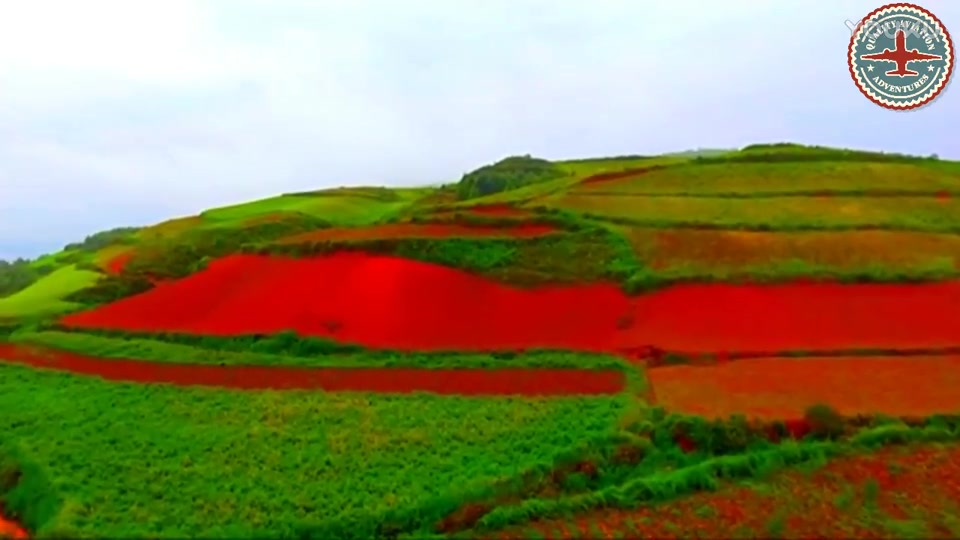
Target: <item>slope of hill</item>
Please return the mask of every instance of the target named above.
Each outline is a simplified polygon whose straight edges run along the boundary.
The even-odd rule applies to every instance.
[[[290,194],[207,211],[138,229],[108,231],[19,267],[0,305],[0,508],[30,533],[40,536],[280,536],[370,538],[544,534],[687,534],[636,521],[658,503],[688,511],[701,490],[839,456],[854,460],[882,445],[955,444],[959,438],[960,296],[960,164],[932,158],[779,144],[673,154],[555,161],[516,156],[467,174],[457,185],[421,188],[350,187]],[[708,500],[720,531],[730,527],[719,495]],[[953,509],[943,507],[924,530],[948,528]],[[893,508],[890,519],[869,530],[901,531]],[[805,531],[811,523],[782,519],[781,530]]]

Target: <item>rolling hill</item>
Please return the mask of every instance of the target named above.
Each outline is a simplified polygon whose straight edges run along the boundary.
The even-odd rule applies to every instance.
[[[950,456],[960,428],[960,162],[784,143],[725,150],[558,161],[516,155],[474,170],[452,185],[418,188],[348,187],[286,194],[136,228],[106,231],[19,267],[0,294],[0,509],[30,535],[374,538],[683,535],[715,518],[716,531],[733,531],[725,497],[779,469],[787,471],[770,481],[771,500],[812,489],[788,470],[834,463],[861,463],[876,451]],[[960,531],[960,514],[946,507],[911,518],[881,493],[868,500],[853,493],[857,531]],[[762,502],[751,502],[749,524],[769,534],[811,530],[817,523],[777,515],[764,525]],[[649,520],[658,509],[692,513],[702,497],[709,510],[672,528]],[[929,478],[898,457],[904,478]]]

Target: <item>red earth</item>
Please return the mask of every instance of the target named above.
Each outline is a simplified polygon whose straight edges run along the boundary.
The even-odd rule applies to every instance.
[[[943,348],[960,344],[960,281],[917,284],[852,284],[802,283],[771,285],[708,284],[675,286],[635,298],[633,305],[633,324],[618,334],[614,350],[650,343],[664,350],[691,352],[768,352],[858,349]]]
[[[276,243],[296,243],[326,241],[351,241],[396,238],[439,238],[462,237],[500,237],[523,238],[542,236],[556,232],[557,228],[543,224],[527,224],[508,227],[488,227],[451,224],[429,224],[398,223],[359,228],[330,228],[294,235],[280,239]]]
[[[510,206],[506,204],[492,204],[488,205],[481,205],[470,207],[469,210],[472,213],[485,216],[498,217],[526,217],[530,215],[530,212]]]
[[[303,335],[323,336],[370,347],[403,350],[492,350],[559,347],[577,350],[601,350],[612,341],[619,316],[629,310],[629,301],[613,284],[526,290],[506,286],[470,273],[438,265],[392,257],[343,252],[327,257],[304,259],[239,255],[216,260],[205,270],[176,282],[162,284],[150,291],[93,310],[67,316],[61,320],[67,326],[120,329],[130,331],[161,331],[219,335],[278,332],[292,329]]]
[[[133,256],[133,251],[126,251],[113,257],[107,262],[106,267],[107,272],[114,275],[122,273],[123,270]]]
[[[630,299],[613,283],[528,289],[507,286],[465,271],[394,257],[342,252],[331,256],[308,259],[239,255],[219,259],[199,273],[99,308],[66,316],[61,320],[66,326],[134,331],[158,331],[218,335],[273,333],[287,330],[380,348],[403,350],[491,350],[543,348],[622,352],[652,345],[667,351],[776,353],[790,350],[911,349],[949,347],[960,343],[960,282],[920,284],[884,284],[680,285]]]
[[[14,522],[6,520],[3,517],[0,513],[0,538],[11,538],[17,540],[26,539],[28,537],[25,531]]]
[[[41,347],[0,344],[0,361],[99,377],[111,381],[142,383],[162,383],[186,386],[208,386],[239,389],[291,389],[385,393],[401,393],[424,392],[449,395],[498,395],[551,396],[615,394],[623,390],[625,382],[622,372],[611,370],[551,369],[533,368],[473,369],[363,368],[314,368],[239,366],[216,366],[152,362],[136,360],[102,359]]]
[[[893,416],[920,417],[960,410],[960,356],[939,356],[887,357],[762,358],[739,360],[712,366],[696,366],[684,365],[657,367],[647,371],[647,376],[655,390],[655,401],[668,409],[713,418],[724,418],[737,413],[756,418],[771,419],[801,417],[806,407],[818,403],[829,404],[842,414],[848,416],[880,413]]]

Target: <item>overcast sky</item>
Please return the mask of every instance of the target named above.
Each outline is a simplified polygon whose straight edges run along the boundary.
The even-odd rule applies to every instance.
[[[844,20],[858,20],[881,3],[873,0],[808,1],[606,0],[211,0],[0,0],[0,258],[39,255],[107,227],[147,224],[209,208],[289,191],[353,184],[408,185],[456,180],[464,172],[509,155],[528,153],[548,158],[658,153],[700,147],[737,147],[756,142],[785,141],[960,157],[960,93],[953,87],[925,109],[905,113],[885,110],[864,99],[850,79],[844,58],[850,34]],[[960,37],[960,1],[929,0],[923,4]]]

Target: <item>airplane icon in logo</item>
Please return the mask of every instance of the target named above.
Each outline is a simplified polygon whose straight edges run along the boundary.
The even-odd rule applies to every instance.
[[[898,68],[884,73],[889,76],[897,76],[902,77],[919,75],[918,72],[907,69],[907,63],[915,61],[926,61],[941,60],[944,58],[939,55],[920,53],[917,49],[907,50],[906,45],[906,34],[904,30],[897,30],[895,37],[896,50],[886,49],[880,53],[869,54],[860,56],[860,60],[878,60],[895,62]]]

